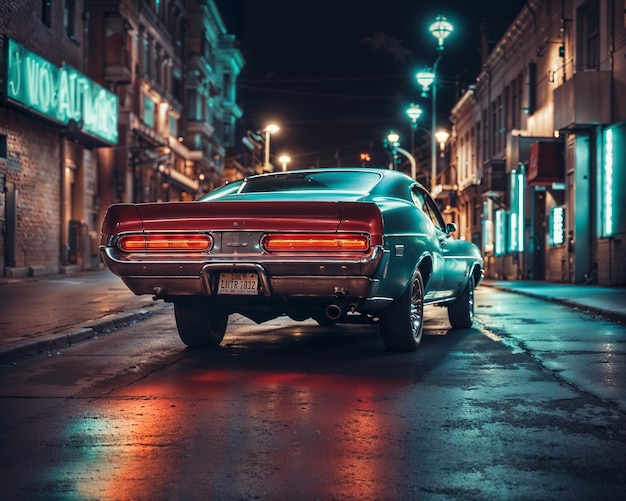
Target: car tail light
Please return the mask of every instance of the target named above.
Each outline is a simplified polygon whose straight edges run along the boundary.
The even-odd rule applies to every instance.
[[[170,252],[174,251],[178,252],[185,251],[202,251],[210,249],[212,242],[211,236],[205,235],[167,234],[151,234],[147,235],[132,235],[122,236],[118,242],[118,248],[125,252]]]
[[[370,248],[369,239],[367,235],[359,234],[282,234],[275,233],[265,235],[262,241],[262,246],[265,251],[270,252],[302,252],[306,251],[323,252],[367,252]]]

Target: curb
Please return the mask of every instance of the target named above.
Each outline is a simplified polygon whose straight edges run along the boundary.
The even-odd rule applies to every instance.
[[[131,313],[112,314],[93,322],[89,322],[83,327],[74,330],[37,337],[36,339],[20,341],[0,347],[0,366],[7,365],[13,365],[22,360],[74,345],[82,341],[96,338],[100,335],[112,332],[118,329],[144,320],[152,316],[152,311],[139,310]]]
[[[564,299],[548,296],[526,291],[493,284],[482,283],[482,285],[504,291],[538,299],[580,310],[587,314],[594,316],[599,316],[610,321],[623,324],[626,324],[626,315],[620,312],[594,307],[576,302],[568,299]]]

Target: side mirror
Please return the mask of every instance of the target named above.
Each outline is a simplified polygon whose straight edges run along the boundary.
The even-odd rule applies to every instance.
[[[446,226],[446,232],[449,236],[450,235],[456,232],[457,230],[456,224],[454,223],[448,223]]]

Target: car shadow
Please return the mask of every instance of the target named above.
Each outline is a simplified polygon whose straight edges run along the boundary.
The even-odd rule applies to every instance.
[[[462,343],[479,332],[475,329],[448,329],[444,331],[439,327],[430,329],[427,322],[422,342],[415,352],[390,351],[383,345],[377,325],[347,325],[319,326],[313,320],[285,325],[283,321],[274,325],[270,322],[258,325],[252,323],[238,326],[236,335],[230,335],[228,330],[223,343],[217,348],[208,350],[184,348],[185,363],[190,370],[227,370],[284,373],[349,375],[364,378],[382,378],[399,381],[409,384],[421,378],[425,372],[432,370],[448,357]]]

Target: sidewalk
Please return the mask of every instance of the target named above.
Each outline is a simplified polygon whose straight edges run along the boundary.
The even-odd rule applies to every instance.
[[[486,279],[480,285],[495,288],[553,302],[582,310],[590,314],[620,323],[626,324],[626,287],[608,287],[593,285],[566,284],[537,281],[502,281]]]
[[[106,269],[102,268],[94,271],[79,272],[24,278],[0,278],[0,366],[14,363],[22,359],[55,351],[142,320],[150,316],[157,309],[169,306],[162,301],[153,301],[152,296],[137,296],[130,292],[119,278]]]
[[[151,315],[154,308],[165,307],[166,303],[160,301],[154,302],[149,296],[136,296],[126,289],[121,280],[106,269],[69,275],[21,279],[0,278],[0,365],[5,365],[28,357],[62,348],[143,319]],[[479,287],[492,287],[565,305],[616,322],[626,324],[626,287],[611,288],[592,285],[578,285],[528,281],[501,281],[485,279]]]

